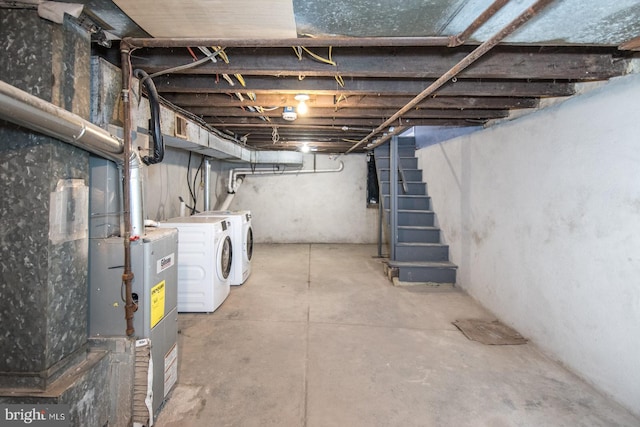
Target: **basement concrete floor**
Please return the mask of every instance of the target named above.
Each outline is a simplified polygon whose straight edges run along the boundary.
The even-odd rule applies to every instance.
[[[374,258],[376,246],[364,245],[289,244],[285,245],[256,245],[251,276],[243,286],[233,288],[225,303],[213,314],[180,314],[180,359],[178,383],[157,421],[156,427],[187,426],[491,426],[640,426],[640,420],[543,354],[532,344],[509,346],[488,346],[469,340],[450,323],[454,320],[472,318],[493,319],[492,315],[463,292],[453,289],[428,290],[423,287],[394,287],[384,276],[380,260]]]

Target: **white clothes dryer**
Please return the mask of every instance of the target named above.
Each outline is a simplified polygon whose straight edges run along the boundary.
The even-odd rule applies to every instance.
[[[201,217],[192,216],[173,218],[161,223],[161,227],[178,228],[178,293],[177,306],[178,312],[213,312],[219,307],[229,294],[232,263],[234,258],[231,234],[231,222],[225,218],[215,217]]]
[[[231,232],[233,247],[237,249],[232,263],[230,285],[241,285],[247,280],[251,273],[251,261],[253,253],[253,233],[251,221],[251,211],[207,211],[194,215],[198,217],[208,217],[213,218],[220,217],[227,218],[231,223]]]

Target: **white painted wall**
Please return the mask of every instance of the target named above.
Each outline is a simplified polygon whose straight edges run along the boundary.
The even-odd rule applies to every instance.
[[[192,206],[187,181],[187,167],[189,163],[189,152],[181,149],[166,147],[163,162],[145,167],[145,189],[144,194],[145,218],[160,221],[179,216],[180,210],[179,196],[183,198],[187,205]],[[226,194],[216,187],[225,177],[226,164],[216,160],[211,160],[211,207],[215,206],[218,197],[224,198]],[[195,190],[197,195],[196,209],[200,211],[203,209],[204,197],[204,182],[200,173],[197,178]],[[194,153],[192,157],[189,178],[192,185],[202,156]]]
[[[344,162],[344,170],[339,173],[292,175],[247,176],[230,206],[231,210],[252,210],[254,235],[257,242],[298,243],[375,243],[377,239],[377,209],[366,208],[366,190],[367,168],[365,155],[351,154],[338,159]],[[327,155],[316,154],[316,169],[336,169],[339,164],[337,160],[333,160]],[[305,155],[304,160],[304,169],[313,169],[313,155]]]
[[[640,412],[640,74],[612,80],[602,87],[513,121],[420,150],[418,156],[445,239],[450,244],[452,261],[459,265],[458,284],[498,316],[583,377],[636,413]]]

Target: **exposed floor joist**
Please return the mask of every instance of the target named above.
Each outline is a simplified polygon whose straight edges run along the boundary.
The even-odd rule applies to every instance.
[[[226,49],[228,63],[219,58],[194,67],[155,77],[156,87],[165,100],[188,111],[213,126],[244,140],[256,148],[290,148],[302,144],[309,144],[319,151],[341,152],[391,117],[473,49],[473,45],[450,48],[439,46],[346,46],[332,49],[331,59],[335,66],[313,59],[304,51],[299,59],[292,47],[235,47]],[[506,117],[515,109],[537,108],[541,98],[570,96],[575,93],[574,82],[605,79],[626,73],[629,54],[615,48],[574,47],[498,46],[405,114],[393,126],[431,125],[438,126],[481,126],[489,120]],[[134,51],[132,64],[153,73],[193,62],[194,58],[187,48],[145,48]],[[293,122],[282,120],[282,108],[299,104],[294,95],[301,93],[309,95],[309,112]],[[310,50],[328,59],[328,48],[317,47]],[[195,46],[191,51],[199,60],[205,57]]]

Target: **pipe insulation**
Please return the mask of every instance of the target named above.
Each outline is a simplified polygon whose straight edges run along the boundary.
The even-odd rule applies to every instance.
[[[122,140],[79,116],[41,99],[4,82],[0,80],[0,117],[14,123],[66,142],[105,158],[119,162],[123,161],[124,145]]]

